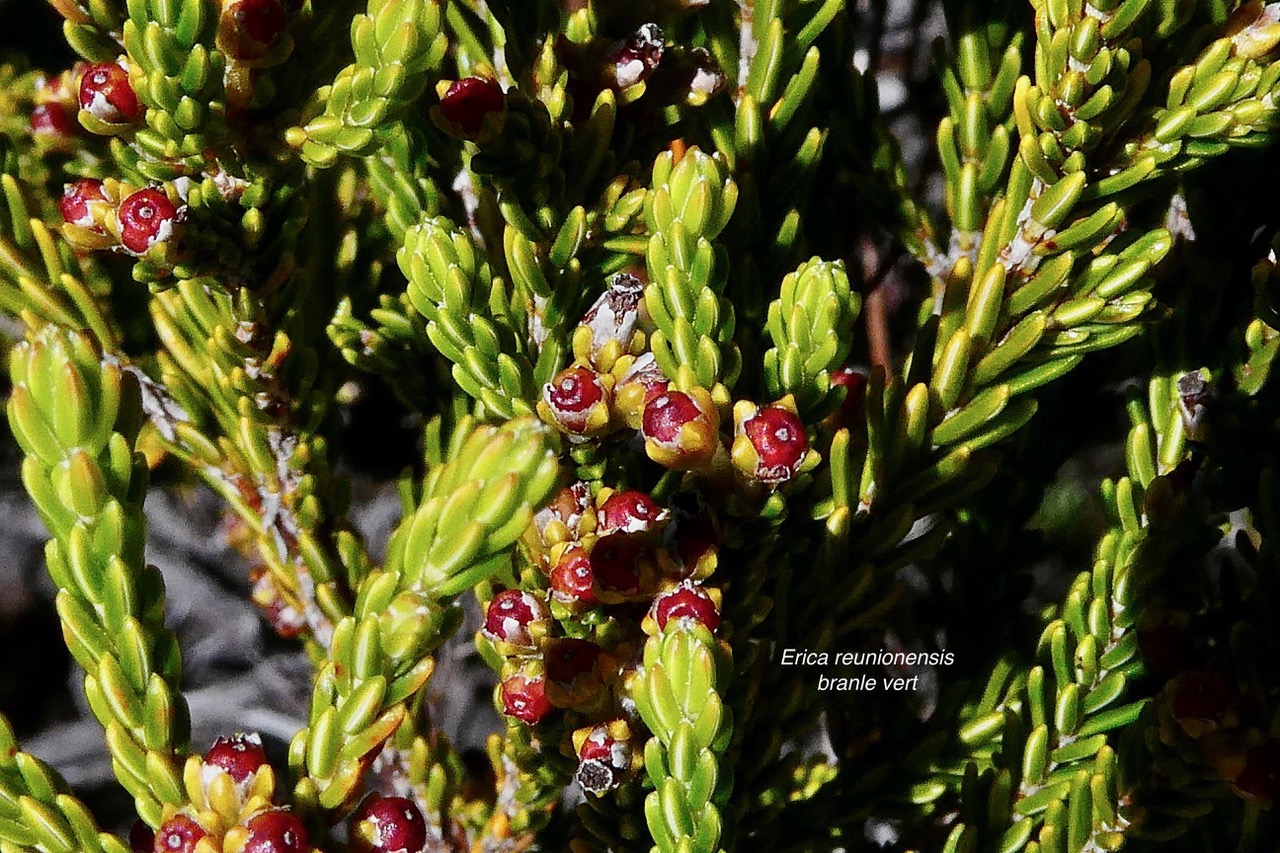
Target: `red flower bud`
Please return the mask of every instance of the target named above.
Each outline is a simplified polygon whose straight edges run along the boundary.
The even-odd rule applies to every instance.
[[[455,133],[465,139],[474,140],[481,134],[486,117],[502,112],[505,106],[505,95],[499,83],[491,78],[470,77],[451,83],[440,102],[440,113]]]
[[[1173,713],[1179,719],[1219,722],[1224,718],[1232,701],[1232,688],[1226,677],[1216,670],[1202,670],[1183,674],[1177,680],[1173,703]]]
[[[682,579],[703,579],[714,571],[717,560],[718,538],[714,525],[704,518],[685,516],[676,521],[673,535],[669,539],[663,556],[668,565],[663,568],[670,574]]]
[[[67,107],[60,103],[37,104],[32,110],[30,117],[30,128],[34,137],[50,139],[68,139],[75,136],[80,128],[79,124],[75,121]]]
[[[547,697],[551,704],[564,708],[580,708],[594,704],[604,695],[604,685],[602,675],[602,651],[596,644],[586,640],[567,638],[550,642],[544,652],[544,663],[547,681],[546,690]]]
[[[659,632],[664,631],[670,619],[689,620],[699,623],[707,627],[709,631],[715,632],[720,624],[720,616],[718,606],[712,597],[698,585],[686,582],[675,588],[659,595],[654,601],[650,613],[656,624]]]
[[[246,781],[262,767],[269,764],[258,733],[238,733],[230,737],[219,737],[203,757],[204,765],[220,768],[228,773],[234,781],[238,783]]]
[[[556,601],[572,606],[591,606],[598,603],[594,590],[594,574],[591,559],[581,546],[572,545],[563,552],[552,570],[550,578],[551,594]]]
[[[357,853],[420,853],[427,844],[427,828],[422,812],[416,803],[408,798],[396,796],[386,797],[374,794],[366,798],[353,815],[351,821],[352,829],[351,833],[353,850]]]
[[[220,43],[232,58],[239,60],[252,60],[262,58],[283,37],[288,21],[287,13],[280,0],[239,0],[227,7],[224,13],[222,36]]]
[[[248,831],[243,853],[304,853],[310,849],[307,832],[300,819],[287,808],[279,808],[261,812],[252,817],[246,825]]]
[[[735,405],[736,435],[732,455],[735,466],[754,479],[770,485],[776,485],[792,478],[800,469],[807,456],[808,444],[805,428],[794,410],[786,405],[775,404],[758,409],[746,400]]]
[[[545,658],[546,673],[549,679],[562,684],[569,684],[582,675],[591,673],[600,659],[600,648],[596,644],[586,640],[571,638],[564,638],[556,641],[549,646]]]
[[[607,604],[645,597],[645,576],[641,562],[641,544],[626,534],[615,533],[598,539],[591,552],[591,563],[596,584],[602,598]]]
[[[121,243],[131,252],[137,255],[143,254],[153,246],[169,239],[173,234],[177,218],[177,209],[165,194],[155,189],[144,189],[133,193],[121,203],[118,213]]]
[[[598,512],[600,533],[605,534],[614,532],[635,533],[647,530],[665,517],[664,512],[650,496],[642,492],[634,490],[625,490],[612,493],[601,506]]]
[[[853,429],[863,418],[867,380],[866,374],[846,365],[838,369],[831,375],[831,386],[845,388],[845,395],[835,416],[836,425]]]
[[[546,680],[540,677],[529,677],[522,674],[516,674],[503,679],[500,689],[503,713],[531,725],[537,724],[553,709],[546,696]]]
[[[127,71],[116,63],[99,63],[89,67],[81,77],[79,92],[79,106],[104,123],[120,125],[132,123],[142,116],[144,108],[131,85]]]
[[[184,814],[176,814],[161,825],[154,836],[154,853],[193,853],[198,842],[207,836],[207,832],[192,818]]]
[[[610,420],[611,390],[610,384],[605,375],[597,373],[589,368],[580,366],[564,369],[549,383],[544,386],[543,399],[537,408],[542,416],[565,432],[575,435],[588,435],[600,433],[608,426]]]
[[[1245,766],[1233,782],[1233,787],[1246,797],[1261,800],[1272,800],[1280,790],[1280,745],[1272,740],[1248,750]]]
[[[585,791],[600,796],[620,785],[627,771],[631,768],[633,752],[629,727],[625,720],[616,720],[606,724],[599,724],[574,733],[573,739],[579,762],[575,777]]]
[[[646,451],[653,460],[672,469],[685,470],[703,466],[711,460],[718,445],[719,418],[709,393],[702,389],[694,389],[687,392],[669,390],[654,397],[644,407],[641,432],[646,441]]]
[[[543,601],[531,593],[517,589],[510,589],[497,593],[487,607],[484,632],[493,640],[524,648],[536,647],[538,636],[545,636],[550,616]]]
[[[59,201],[59,210],[65,222],[89,229],[101,230],[93,214],[93,204],[97,202],[106,203],[102,181],[88,178],[83,178],[65,185],[63,194]]]

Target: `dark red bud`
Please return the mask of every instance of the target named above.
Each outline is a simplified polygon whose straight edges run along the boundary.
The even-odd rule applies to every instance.
[[[701,587],[687,583],[656,597],[651,612],[660,630],[664,630],[670,619],[689,619],[702,624],[714,633],[718,629],[720,622],[719,611],[714,601]]]
[[[304,853],[309,850],[309,842],[306,830],[300,819],[288,809],[273,809],[259,813],[251,818],[246,826],[247,830],[247,838],[243,853]]]
[[[121,203],[118,213],[122,244],[133,253],[141,255],[157,243],[165,241],[172,235],[177,216],[177,209],[165,194],[155,189],[144,189],[131,194]]]
[[[688,394],[678,391],[668,391],[654,396],[647,403],[644,410],[642,431],[644,436],[665,444],[672,444],[679,440],[681,429],[684,425],[697,419],[702,413],[696,402]]]
[[[1226,677],[1215,670],[1201,670],[1186,673],[1180,677],[1176,686],[1173,704],[1174,715],[1181,719],[1207,720],[1217,722],[1225,716],[1232,700],[1232,688]]]
[[[375,794],[366,798],[352,817],[352,845],[356,853],[421,853],[427,842],[427,829],[423,813],[415,802],[404,797],[394,796],[386,797]]]
[[[255,734],[238,733],[230,737],[219,737],[204,756],[204,764],[218,767],[227,772],[235,782],[243,782],[268,763],[260,738]]]
[[[162,824],[154,836],[154,853],[193,853],[197,842],[206,837],[207,833],[195,820],[185,814],[177,814]]]
[[[102,182],[96,179],[82,178],[73,183],[65,185],[63,194],[59,201],[59,209],[64,221],[90,229],[96,225],[90,212],[89,203],[95,201],[106,201]]]
[[[661,509],[649,494],[634,490],[616,491],[604,502],[599,511],[600,526],[604,532],[616,531],[631,532],[639,532],[647,529],[660,517]]]
[[[144,109],[131,85],[127,70],[114,63],[101,63],[90,66],[82,75],[79,90],[79,106],[103,122],[113,124],[133,122],[142,116]]]
[[[70,112],[63,104],[56,103],[37,104],[32,110],[30,117],[30,127],[33,134],[37,136],[67,138],[75,136],[79,129],[79,125],[73,118]]]
[[[639,544],[624,534],[610,534],[599,539],[591,552],[591,563],[595,580],[601,589],[626,594],[638,592],[641,585],[641,577],[639,561],[641,548]]]
[[[545,663],[547,678],[561,685],[569,686],[580,677],[590,675],[595,670],[600,658],[600,647],[590,641],[571,638],[556,641],[548,646],[545,656]]]
[[[508,589],[497,594],[490,602],[486,612],[485,631],[493,638],[516,645],[531,646],[535,643],[529,629],[533,622],[550,618],[541,600],[532,594],[518,589]]]
[[[460,129],[463,136],[472,140],[480,134],[486,116],[502,111],[505,101],[504,93],[498,81],[479,77],[469,77],[452,83],[440,103],[441,113],[448,122]]]
[[[594,574],[591,559],[581,547],[572,546],[564,552],[552,570],[550,578],[552,594],[558,601],[569,603],[595,604],[597,600],[594,591]]]
[[[1272,800],[1280,790],[1280,745],[1271,740],[1249,750],[1244,768],[1234,781],[1234,786],[1241,792],[1251,797],[1261,800]]]
[[[546,697],[544,678],[529,678],[523,675],[517,674],[504,679],[501,686],[501,697],[504,714],[513,717],[531,725],[538,724],[553,708]]]
[[[780,406],[769,406],[761,409],[753,416],[744,422],[743,429],[759,457],[756,476],[766,482],[780,482],[793,476],[804,458],[808,448],[807,435],[804,427],[796,414]]]

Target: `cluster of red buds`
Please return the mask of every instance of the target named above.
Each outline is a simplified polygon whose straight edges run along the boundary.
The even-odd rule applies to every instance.
[[[58,206],[64,222],[64,234],[72,245],[81,250],[111,249],[142,257],[159,246],[174,243],[185,212],[185,205],[174,187],[154,187],[135,189],[118,182],[84,178],[66,185]]]
[[[1165,700],[1160,706],[1161,738],[1166,744],[1176,745],[1178,732],[1190,738],[1206,762],[1235,794],[1243,799],[1270,802],[1280,793],[1280,745],[1257,726],[1247,724],[1242,708],[1248,702],[1243,702],[1236,685],[1223,673],[1212,667],[1180,673],[1170,681],[1164,690]]]
[[[239,734],[218,739],[203,757],[191,757],[183,776],[191,805],[180,809],[167,806],[162,822],[151,838],[151,853],[214,853],[225,850],[235,850],[244,853],[312,853],[307,831],[301,820],[290,808],[273,805],[275,778],[259,737],[254,734]],[[147,833],[135,833],[135,850]]]
[[[629,680],[633,678],[645,633],[660,633],[672,619],[696,620],[714,632],[720,627],[719,591],[702,585],[716,565],[716,537],[711,523],[703,517],[669,511],[644,492],[603,488],[593,495],[588,484],[580,482],[563,489],[549,505],[537,514],[524,542],[540,571],[525,579],[524,587],[501,590],[488,602],[481,637],[502,659],[502,676],[496,700],[505,715],[530,726],[563,720],[562,732],[573,732],[562,743],[579,761],[578,780],[585,791],[600,795],[620,784],[640,764],[633,733],[639,723],[629,699]]]
[[[723,457],[726,444],[721,435],[722,408],[712,391],[695,385],[677,386],[645,348],[652,325],[645,311],[642,282],[635,275],[620,273],[611,278],[605,291],[582,317],[572,337],[575,360],[546,384],[537,406],[540,416],[578,444],[626,430],[638,431],[649,458],[673,470],[695,470],[713,466]],[[807,431],[797,412],[794,400],[789,396],[764,407],[742,400],[733,407],[734,436],[728,458],[750,481],[774,487],[813,467],[819,459],[809,446]]]

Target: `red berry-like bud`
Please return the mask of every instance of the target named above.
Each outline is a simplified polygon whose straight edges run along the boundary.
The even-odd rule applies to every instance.
[[[845,388],[845,396],[835,417],[838,426],[853,428],[863,417],[867,379],[867,374],[846,365],[838,369],[831,375],[831,386]]]
[[[537,724],[553,709],[546,696],[546,683],[544,678],[533,678],[520,674],[515,674],[504,679],[500,689],[503,708],[503,713],[531,725]]]
[[[599,538],[591,552],[591,563],[596,583],[604,599],[610,603],[635,597],[642,594],[643,576],[640,561],[642,548],[640,544],[626,534],[612,534]]]
[[[1174,715],[1181,720],[1197,720],[1219,722],[1225,717],[1232,700],[1232,691],[1230,683],[1224,675],[1214,670],[1203,670],[1184,674],[1178,678],[1174,695],[1173,708]]]
[[[610,723],[596,725],[585,731],[576,732],[573,738],[580,763],[575,775],[577,780],[584,790],[596,795],[602,795],[619,786],[632,763],[632,749],[629,728],[624,720],[616,720]]]
[[[672,574],[681,579],[701,579],[710,575],[714,570],[717,561],[718,537],[714,526],[707,519],[696,517],[682,517],[677,522],[664,556],[674,564]]]
[[[505,105],[505,95],[498,81],[479,77],[469,77],[452,83],[440,101],[440,112],[448,123],[465,139],[473,140],[481,134],[486,116],[501,112]]]
[[[663,511],[649,495],[635,490],[625,490],[612,493],[599,508],[600,533],[622,532],[635,533],[644,531],[663,518]]]
[[[108,124],[129,124],[140,118],[144,112],[144,108],[131,85],[127,70],[114,63],[99,63],[89,67],[81,77],[79,92],[79,106],[101,121]]]
[[[541,623],[544,627],[551,616],[541,599],[531,593],[516,589],[509,589],[498,593],[488,604],[484,631],[493,639],[515,646],[530,648],[536,646],[537,634],[546,632],[539,632],[537,626]]]
[[[280,0],[239,0],[226,8],[220,42],[233,58],[239,60],[253,60],[262,58],[282,38],[288,22],[287,12]]]
[[[107,200],[102,188],[102,181],[88,178],[83,178],[65,185],[63,194],[59,201],[59,210],[65,222],[86,228],[97,228],[97,223],[92,214],[91,204],[95,202],[105,203]]]
[[[1244,768],[1233,782],[1233,787],[1245,796],[1260,800],[1273,800],[1280,790],[1280,745],[1271,740],[1248,751]]]
[[[538,408],[545,419],[553,423],[565,432],[576,435],[585,435],[598,433],[608,426],[610,418],[611,390],[604,376],[586,367],[571,367],[562,371],[549,383],[544,386],[543,399]]]
[[[659,631],[665,630],[666,626],[671,619],[694,621],[705,626],[713,633],[719,628],[720,616],[717,605],[710,595],[699,586],[689,583],[685,583],[659,595],[655,600],[650,613],[657,625]]]
[[[1186,665],[1188,658],[1194,651],[1187,632],[1172,622],[1167,620],[1146,628],[1140,629],[1137,636],[1139,649],[1145,662],[1154,669],[1169,673],[1176,672]]]
[[[268,763],[266,754],[263,748],[260,736],[255,733],[238,733],[230,737],[219,737],[206,753],[203,760],[206,766],[218,767],[228,773],[236,783],[243,782]]]
[[[158,243],[164,242],[172,236],[177,218],[177,209],[165,194],[155,189],[144,189],[133,193],[121,203],[118,213],[121,243],[131,252],[139,256]]]
[[[192,817],[178,813],[162,824],[154,836],[154,853],[193,853],[198,842],[207,836],[207,832]]]
[[[287,14],[279,0],[241,0],[231,5],[231,12],[236,21],[252,39],[265,45],[281,37],[287,23]]]
[[[366,798],[352,816],[352,847],[358,853],[421,853],[427,842],[427,830],[423,814],[415,802],[407,798],[398,796],[386,797],[375,794]]]
[[[247,836],[243,853],[304,853],[309,850],[309,842],[306,830],[300,819],[288,809],[281,808],[259,812],[247,822]]]
[[[601,655],[600,647],[590,641],[572,638],[568,638],[555,641],[548,645],[544,658],[547,678],[554,686],[572,694],[577,692],[574,688],[579,679],[594,680]]]
[[[130,830],[128,837],[131,851],[135,853],[155,853],[155,834],[147,824],[140,820],[136,820]]]
[[[644,407],[640,432],[646,441],[646,452],[655,461],[670,468],[685,470],[699,467],[710,462],[718,446],[719,417],[709,393],[703,389],[694,389],[686,392],[668,390],[653,397]]]
[[[760,458],[757,469],[757,477],[766,482],[781,482],[793,476],[803,459],[808,448],[807,436],[803,425],[796,414],[782,407],[770,406],[762,409],[752,418],[745,421],[743,428]]]
[[[679,440],[680,430],[684,424],[695,421],[703,413],[688,394],[676,391],[657,396],[646,408],[644,413],[643,430],[646,437],[665,443],[673,443]]]
[[[80,127],[73,117],[67,107],[60,103],[37,104],[32,110],[30,117],[30,129],[35,137],[50,139],[67,139],[75,136]]]
[[[648,79],[661,60],[664,50],[663,32],[657,24],[649,23],[640,27],[631,38],[615,46],[611,56],[613,65],[607,83],[613,88],[620,90]]]
[[[568,605],[583,605],[590,606],[598,603],[594,590],[594,573],[591,559],[581,546],[573,545],[565,550],[552,570],[550,578],[551,594],[555,600]]]

